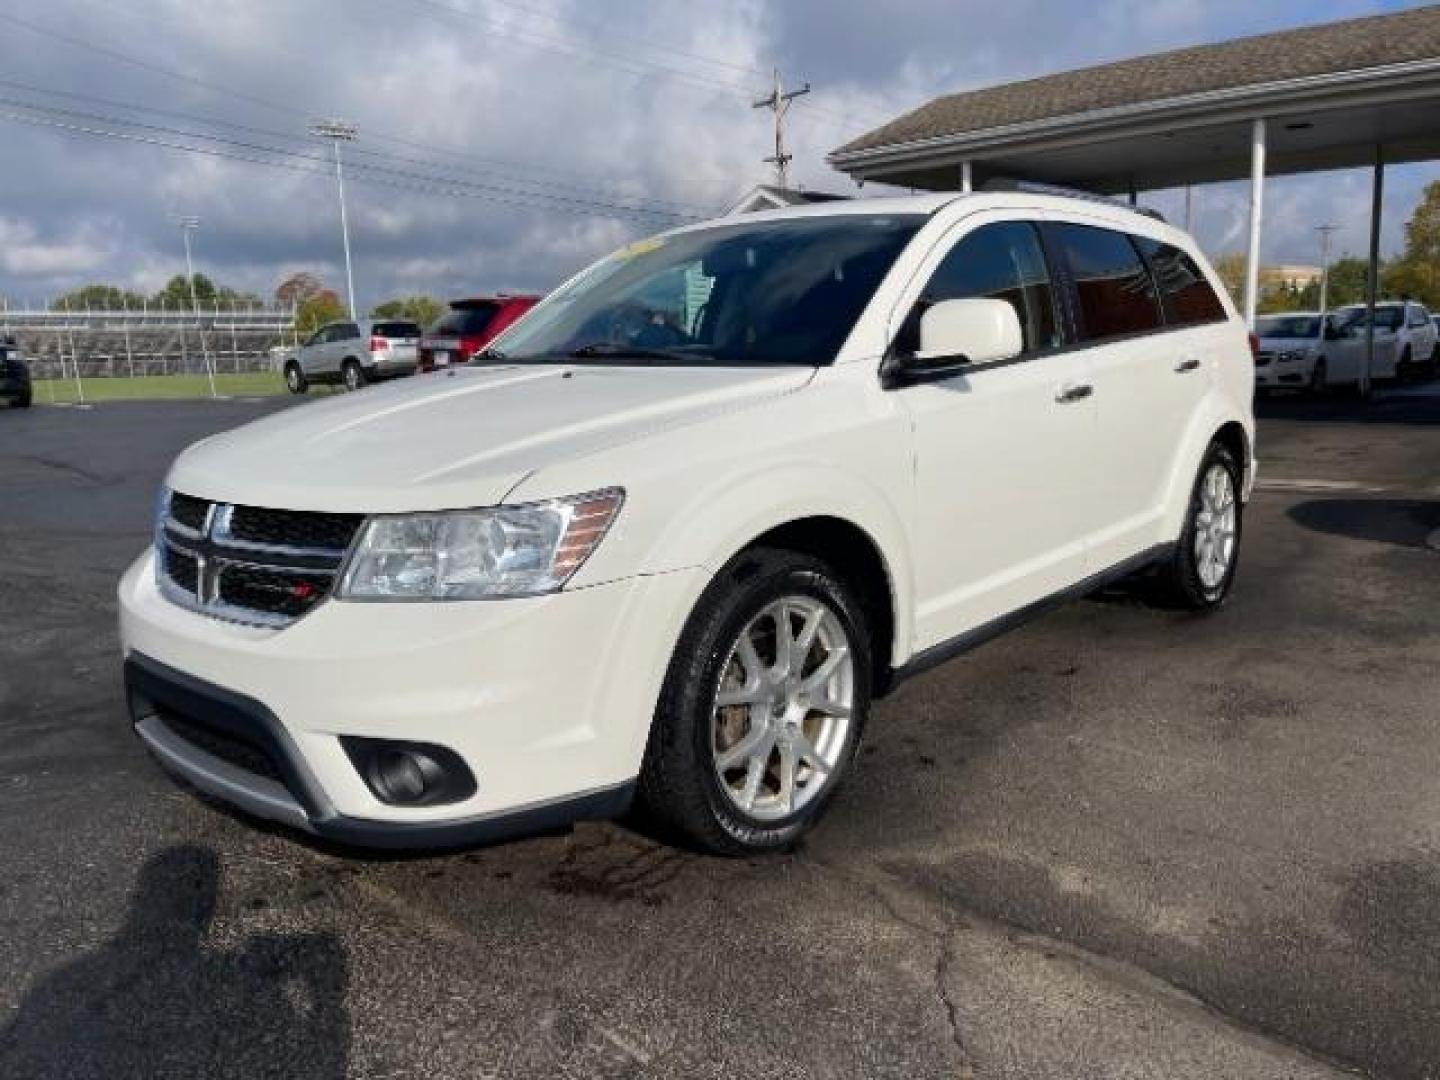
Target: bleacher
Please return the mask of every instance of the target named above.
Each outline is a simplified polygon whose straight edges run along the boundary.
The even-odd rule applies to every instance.
[[[0,309],[0,335],[14,338],[31,367],[34,379],[80,375],[89,378],[216,372],[246,372],[275,370],[275,349],[296,345],[293,308],[262,308],[212,309],[202,306],[199,311],[152,310],[132,311],[65,311]]]

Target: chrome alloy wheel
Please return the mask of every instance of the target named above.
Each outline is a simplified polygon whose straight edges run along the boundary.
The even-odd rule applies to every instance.
[[[1200,504],[1195,518],[1194,547],[1196,570],[1202,584],[1208,592],[1218,589],[1224,582],[1234,557],[1237,533],[1237,511],[1235,487],[1231,474],[1222,464],[1214,463],[1206,472],[1200,486]]]
[[[711,743],[714,766],[724,792],[738,809],[756,819],[777,820],[788,816],[814,800],[833,778],[848,738],[855,690],[854,658],[846,632],[835,612],[823,602],[807,595],[790,595],[770,603],[745,625],[734,643],[724,667],[712,710]]]

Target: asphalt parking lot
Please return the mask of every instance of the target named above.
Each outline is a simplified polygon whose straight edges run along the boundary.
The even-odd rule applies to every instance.
[[[1202,620],[1152,609],[1124,590],[1074,604],[905,685],[876,709],[859,769],[824,823],[790,856],[721,862],[667,847],[624,825],[585,825],[570,833],[437,857],[375,859],[329,851],[250,824],[177,789],[130,736],[120,695],[112,589],[121,570],[146,542],[152,494],[173,454],[190,441],[283,404],[197,401],[0,413],[0,953],[0,1076],[613,1077],[1209,1077],[1440,1076],[1440,555],[1425,538],[1440,527],[1440,395],[1354,403],[1267,402],[1259,446],[1265,483],[1249,509],[1237,593],[1220,615]]]

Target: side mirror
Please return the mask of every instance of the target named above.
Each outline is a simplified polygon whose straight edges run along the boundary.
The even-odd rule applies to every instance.
[[[923,312],[919,328],[919,347],[914,353],[893,355],[884,372],[887,386],[897,386],[948,378],[970,366],[1015,357],[1022,351],[1023,339],[1018,316],[1012,304],[1001,299],[968,298],[936,302]]]

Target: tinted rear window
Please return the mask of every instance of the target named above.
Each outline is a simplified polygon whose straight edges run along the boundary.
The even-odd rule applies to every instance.
[[[1172,325],[1186,326],[1223,321],[1227,318],[1223,304],[1194,260],[1179,248],[1144,237],[1134,237],[1136,243],[1149,261],[1152,272],[1161,292],[1166,308],[1167,322]]]
[[[483,303],[461,307],[454,307],[437,321],[431,329],[431,333],[470,336],[483,333],[496,315],[500,305],[493,303]]]
[[[1055,228],[1075,282],[1081,310],[1084,340],[1091,341],[1153,330],[1161,325],[1160,310],[1153,283],[1136,248],[1127,234],[1096,227],[1062,223]]]
[[[421,331],[419,325],[413,322],[403,321],[390,321],[388,322],[376,322],[371,329],[373,335],[393,338],[414,338],[419,336]]]

